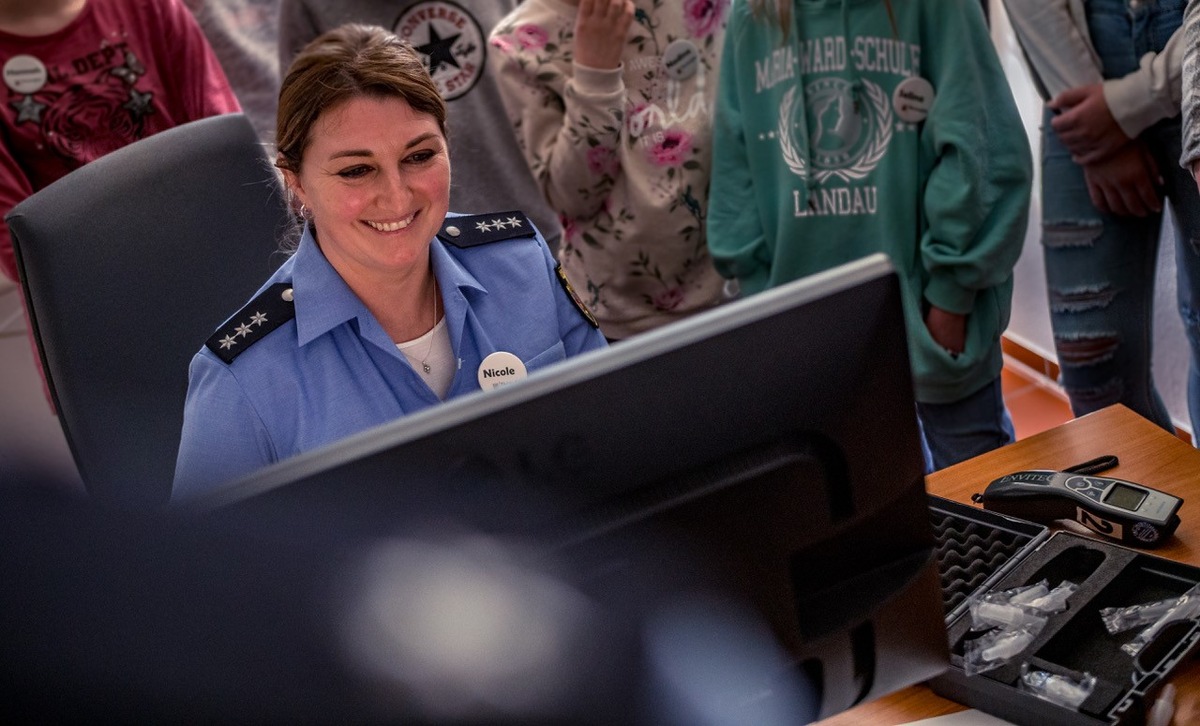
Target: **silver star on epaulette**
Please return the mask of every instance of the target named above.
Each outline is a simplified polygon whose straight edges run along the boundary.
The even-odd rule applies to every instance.
[[[251,324],[258,326],[264,324],[267,320],[267,316],[260,312],[256,312],[251,318]]]
[[[235,330],[236,331],[235,335],[240,336],[248,336],[251,331],[251,326],[248,324],[243,324],[236,327]]]
[[[510,217],[507,222],[514,228],[522,226],[521,222],[518,218]]]
[[[220,340],[220,347],[223,349],[231,349],[238,342],[231,336],[227,336]]]
[[[479,231],[486,232],[490,231],[491,227],[490,223],[486,221],[482,221],[477,223],[477,228]]]

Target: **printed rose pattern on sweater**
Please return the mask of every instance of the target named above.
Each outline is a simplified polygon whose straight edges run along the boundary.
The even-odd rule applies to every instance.
[[[573,64],[574,10],[548,0],[527,0],[497,26],[490,37],[505,103],[527,160],[549,202],[559,213],[565,226],[560,258],[568,275],[610,338],[620,338],[658,326],[721,302],[723,284],[708,255],[704,227],[711,153],[710,137],[719,57],[730,0],[638,0],[619,71],[580,68]]]

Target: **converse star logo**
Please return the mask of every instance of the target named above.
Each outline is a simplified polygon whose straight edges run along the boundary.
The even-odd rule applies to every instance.
[[[421,56],[437,88],[446,101],[451,101],[468,93],[485,73],[487,61],[487,36],[478,20],[459,3],[447,0],[428,0],[409,4],[393,25],[392,30],[400,38],[410,43]]]

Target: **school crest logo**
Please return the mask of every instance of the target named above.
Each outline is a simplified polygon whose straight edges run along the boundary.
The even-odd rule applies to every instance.
[[[404,11],[394,24],[393,32],[402,39],[408,41],[421,56],[441,94],[447,102],[467,94],[483,75],[486,69],[486,37],[477,19],[457,3],[441,0],[414,4]]]
[[[822,78],[804,88],[805,106],[796,104],[796,86],[789,89],[780,103],[777,132],[783,158],[791,171],[802,178],[811,177],[819,183],[836,176],[848,182],[865,178],[877,165],[889,146],[893,130],[892,108],[886,95],[878,85],[863,79],[861,97],[857,99],[851,82],[842,78]],[[806,157],[800,144],[809,144],[809,152]]]

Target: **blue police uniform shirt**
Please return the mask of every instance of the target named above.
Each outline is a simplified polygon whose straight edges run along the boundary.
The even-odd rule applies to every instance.
[[[254,301],[225,324],[235,331],[221,339],[215,350],[237,352],[229,363],[206,345],[191,361],[183,427],[172,496],[175,501],[195,496],[268,465],[439,403],[439,398],[416,373],[383,328],[330,265],[306,227],[296,253],[280,267],[255,296]],[[558,277],[558,266],[542,238],[521,215],[530,232],[525,236],[460,249],[435,237],[431,244],[432,269],[440,287],[445,318],[458,366],[446,399],[480,390],[476,372],[486,356],[499,350],[517,355],[531,372],[582,352],[606,346],[606,340]],[[294,301],[294,317],[256,340],[247,332],[272,323],[254,303],[281,290]],[[453,215],[446,222],[477,219]]]

